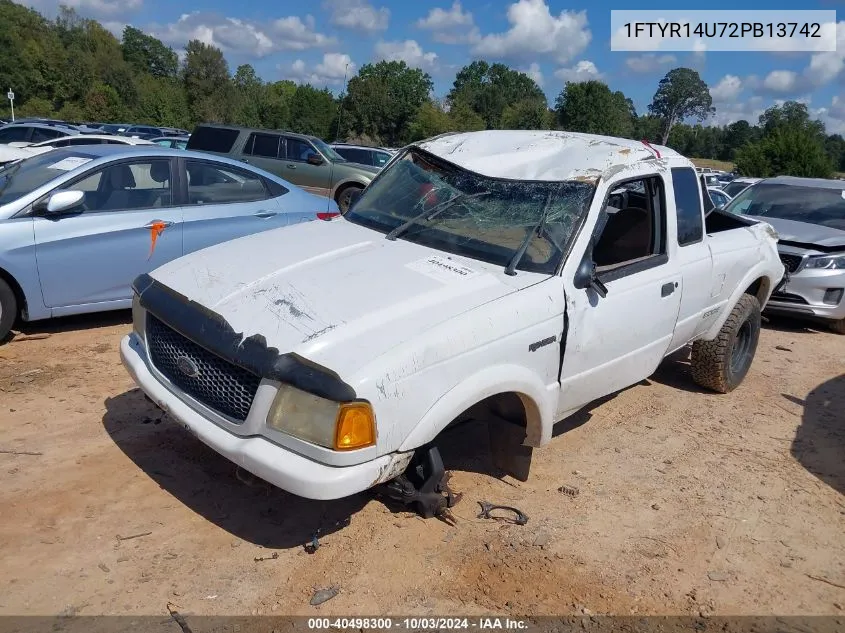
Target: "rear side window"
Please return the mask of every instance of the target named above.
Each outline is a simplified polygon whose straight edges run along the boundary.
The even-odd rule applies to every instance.
[[[35,143],[53,139],[63,136],[64,134],[58,131],[39,128],[34,128],[31,140],[32,143]]]
[[[373,164],[371,152],[363,149],[346,147],[335,147],[334,149],[343,157],[352,162],[369,165]]]
[[[207,126],[198,126],[191,135],[188,145],[188,149],[194,150],[224,153],[230,152],[240,133],[237,129],[222,128]]]
[[[281,137],[278,135],[259,133],[252,133],[248,139],[243,153],[255,156],[270,158],[278,158],[279,150],[279,144]]]
[[[682,246],[695,243],[703,239],[703,213],[701,195],[697,181],[696,172],[691,168],[671,168],[677,219],[677,234],[678,244]]]
[[[269,197],[264,180],[258,175],[226,165],[218,165],[208,162],[192,160],[185,160],[188,183],[189,205],[242,203],[263,200]]]
[[[12,128],[0,129],[0,143],[23,142],[27,140],[28,128],[24,127],[10,127]]]
[[[374,159],[373,164],[376,166],[381,167],[385,165],[391,158],[391,154],[387,153],[388,152],[373,151],[373,155]]]

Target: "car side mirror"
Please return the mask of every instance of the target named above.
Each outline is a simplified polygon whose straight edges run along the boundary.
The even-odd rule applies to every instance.
[[[76,190],[69,190],[54,193],[45,201],[34,209],[41,214],[47,216],[54,216],[63,214],[76,209],[82,205],[85,197],[85,192]]]
[[[597,272],[597,267],[593,259],[593,245],[592,241],[577,269],[573,281],[573,285],[578,289],[591,289],[602,298],[606,297],[608,293],[607,287],[599,278]]]
[[[317,166],[323,164],[324,162],[323,158],[318,154],[312,154],[308,156],[307,161],[308,164]]]

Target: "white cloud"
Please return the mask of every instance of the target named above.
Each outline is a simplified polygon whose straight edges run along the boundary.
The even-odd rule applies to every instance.
[[[475,25],[473,15],[468,11],[464,11],[460,0],[455,0],[450,9],[446,10],[438,7],[430,10],[427,16],[418,20],[416,24],[418,28],[432,32],[433,39],[438,42],[448,44],[453,44],[477,41],[480,37],[478,29]]]
[[[587,25],[586,11],[574,12],[564,10],[556,17],[552,15],[545,0],[519,0],[508,7],[507,17],[511,27],[505,33],[489,34],[481,37],[472,48],[473,53],[482,56],[504,59],[523,59],[534,58],[538,55],[549,56],[559,63],[565,63],[584,50],[591,41],[591,33]]]
[[[161,26],[153,25],[148,29],[151,34],[168,44],[177,47],[183,47],[189,40],[196,39],[206,44],[215,46],[226,52],[238,53],[258,58],[280,51],[289,50],[300,51],[312,48],[326,47],[337,43],[334,39],[316,31],[313,17],[308,15],[303,19],[297,16],[292,16],[278,19],[265,24],[223,16],[215,13],[198,11],[181,15],[176,22]]]
[[[677,63],[677,58],[671,54],[657,55],[653,53],[647,53],[639,56],[628,57],[625,62],[627,67],[632,71],[638,73],[651,73],[659,71],[664,67],[673,64]]]
[[[330,21],[332,25],[339,27],[370,34],[386,30],[389,24],[390,10],[384,7],[376,8],[365,0],[325,0],[323,6],[331,11]]]
[[[531,63],[527,69],[522,71],[523,72],[536,82],[538,86],[542,87],[544,82],[544,78],[541,70],[539,64],[535,62]]]
[[[418,68],[428,72],[435,72],[438,68],[438,57],[436,53],[432,52],[425,52],[419,44],[414,40],[406,40],[404,41],[381,41],[376,44],[375,49],[375,55],[377,59],[389,61],[404,61],[408,66]]]
[[[769,73],[763,81],[762,88],[771,93],[793,93],[798,85],[799,76],[796,72],[787,70],[776,70]]]
[[[819,86],[832,82],[835,78],[841,75],[845,69],[845,20],[837,23],[836,51],[832,52],[823,52],[812,55],[809,66],[805,69],[803,74],[812,85]]]
[[[575,83],[601,79],[603,76],[598,70],[596,66],[592,61],[586,60],[582,60],[570,68],[560,68],[553,74],[562,81]]]
[[[286,67],[282,66],[278,67],[285,79],[290,79],[299,83],[309,83],[316,86],[343,84],[344,77],[353,75],[357,67],[348,54],[332,53],[327,53],[323,55],[322,61],[310,68],[307,63],[300,59],[295,60],[291,65]]]
[[[737,76],[728,74],[723,77],[716,86],[710,88],[710,94],[714,102],[731,102],[737,99],[743,88],[743,81]]]
[[[752,125],[756,125],[760,116],[765,110],[763,97],[755,96],[745,99],[739,99],[718,103],[714,102],[716,109],[715,114],[707,120],[708,125],[722,126],[730,124],[740,120],[746,120]]]

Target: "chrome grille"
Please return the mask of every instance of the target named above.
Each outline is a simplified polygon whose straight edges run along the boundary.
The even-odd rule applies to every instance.
[[[791,273],[797,271],[801,264],[803,260],[802,256],[798,255],[783,253],[779,253],[780,258],[785,267],[787,271]]]
[[[261,379],[251,372],[227,361],[205,349],[163,323],[149,312],[147,316],[146,337],[150,359],[157,370],[176,386],[195,399],[214,410],[240,423],[246,419]]]

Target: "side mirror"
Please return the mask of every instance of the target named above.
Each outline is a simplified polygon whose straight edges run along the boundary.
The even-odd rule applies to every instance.
[[[85,192],[76,190],[69,190],[54,193],[45,202],[38,206],[37,211],[44,215],[48,216],[59,215],[75,209],[83,204]]]
[[[308,164],[317,166],[323,164],[324,162],[323,158],[318,154],[312,154],[308,156],[307,161]]]
[[[591,289],[602,298],[606,297],[608,293],[608,289],[605,285],[598,277],[595,263],[592,257],[592,244],[591,244],[576,271],[573,281],[573,285],[579,289]]]

